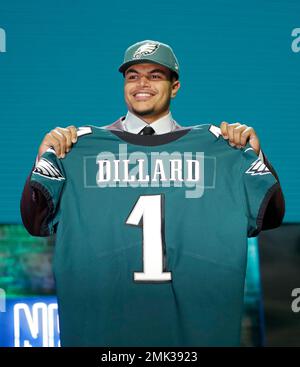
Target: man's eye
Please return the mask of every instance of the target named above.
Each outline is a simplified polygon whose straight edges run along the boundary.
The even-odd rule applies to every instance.
[[[159,79],[162,77],[158,74],[152,74],[151,77],[152,75],[152,79]]]
[[[138,77],[135,75],[130,75],[128,76],[127,74],[127,79],[132,80],[136,79]]]

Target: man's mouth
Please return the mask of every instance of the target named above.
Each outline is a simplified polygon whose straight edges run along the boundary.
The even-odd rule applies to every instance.
[[[152,93],[144,92],[138,92],[134,94],[133,95],[135,99],[135,100],[140,101],[144,101],[149,100],[152,96],[153,98],[153,94]]]

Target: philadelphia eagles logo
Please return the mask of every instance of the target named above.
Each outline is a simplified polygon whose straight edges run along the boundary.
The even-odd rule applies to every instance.
[[[247,171],[244,172],[247,174],[256,175],[260,175],[271,174],[271,173],[267,166],[259,159],[256,159],[251,165]]]
[[[43,176],[50,179],[60,180],[64,180],[65,179],[57,167],[54,166],[51,162],[44,158],[41,158],[33,171],[33,173]]]
[[[151,55],[155,53],[159,47],[159,43],[151,43],[149,42],[144,44],[137,49],[133,55],[133,59],[140,59],[141,57]]]

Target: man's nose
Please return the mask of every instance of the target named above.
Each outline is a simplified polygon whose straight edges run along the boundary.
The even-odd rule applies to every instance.
[[[141,75],[139,79],[139,83],[141,86],[150,85],[150,82],[147,76]]]

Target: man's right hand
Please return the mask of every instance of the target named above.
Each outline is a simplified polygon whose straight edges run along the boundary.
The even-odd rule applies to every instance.
[[[72,125],[65,128],[57,127],[46,134],[39,148],[38,153],[38,160],[44,152],[51,147],[54,149],[58,158],[64,158],[66,153],[70,151],[73,145],[73,144],[77,142],[77,131],[76,127]]]

